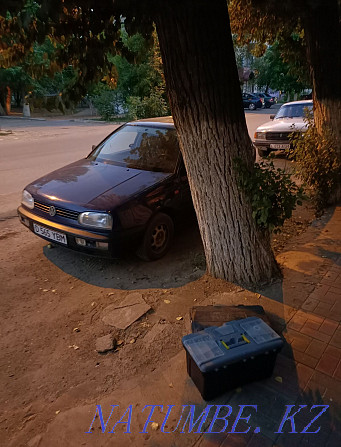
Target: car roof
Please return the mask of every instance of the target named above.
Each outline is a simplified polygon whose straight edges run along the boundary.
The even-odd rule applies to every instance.
[[[162,117],[148,118],[129,122],[126,124],[132,125],[136,125],[143,126],[147,124],[151,126],[161,126],[159,125],[166,127],[174,127],[174,123],[173,118],[172,116],[166,116]]]
[[[304,104],[313,104],[313,100],[300,100],[298,101],[294,101],[286,103],[283,104],[283,106],[289,105]]]

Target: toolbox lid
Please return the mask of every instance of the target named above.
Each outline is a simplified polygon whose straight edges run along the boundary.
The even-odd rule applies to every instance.
[[[182,340],[183,346],[202,372],[206,372],[228,366],[230,364],[242,361],[252,360],[256,355],[265,354],[281,349],[283,345],[281,337],[261,319],[257,317],[250,317],[245,319],[228,322],[219,327],[211,327],[207,328],[202,331],[184,336]]]

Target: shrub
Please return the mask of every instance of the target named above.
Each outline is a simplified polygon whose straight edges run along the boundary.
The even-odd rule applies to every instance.
[[[323,127],[322,132],[318,132],[313,120],[312,112],[306,114],[307,130],[304,134],[292,134],[291,139],[294,148],[290,156],[296,161],[296,174],[309,188],[316,210],[316,214],[320,215],[324,209],[333,199],[340,186],[341,172],[341,161],[337,146],[336,140],[331,130],[328,126]]]
[[[104,120],[109,121],[113,119],[124,111],[124,107],[121,95],[117,91],[107,89],[97,92],[90,99],[97,110],[99,114]]]
[[[286,219],[290,218],[295,207],[302,204],[303,194],[303,189],[291,180],[291,174],[280,168],[275,168],[272,160],[262,161],[259,163],[255,163],[251,171],[241,159],[235,159],[235,165],[239,178],[239,186],[245,193],[252,207],[252,215],[255,220],[258,227],[271,231],[278,232]]]
[[[129,119],[149,118],[151,117],[164,116],[169,115],[170,112],[166,100],[163,98],[161,89],[155,88],[148,97],[144,97],[142,100],[140,97],[132,96],[129,97],[127,102]]]

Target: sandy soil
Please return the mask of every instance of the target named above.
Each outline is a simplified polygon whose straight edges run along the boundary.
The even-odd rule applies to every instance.
[[[188,314],[189,308],[216,293],[238,290],[238,286],[219,280],[214,280],[205,274],[205,263],[198,229],[192,220],[181,230],[170,253],[162,260],[152,263],[143,263],[130,254],[120,261],[106,261],[81,255],[58,247],[49,249],[47,243],[35,236],[19,223],[17,218],[0,221],[1,337],[0,399],[2,411],[0,418],[0,437],[2,445],[18,445],[10,442],[20,432],[26,432],[25,439],[30,440],[36,433],[40,433],[60,408],[67,409],[102,396],[120,386],[122,382],[152,371],[162,362],[167,360],[181,350],[181,337],[189,331],[184,319],[176,319]],[[126,297],[132,290],[139,291],[152,309],[127,329],[119,331],[102,321],[104,310],[107,306]],[[273,245],[276,253],[281,252],[289,239],[305,230],[313,216],[312,211],[306,208],[300,208],[285,226],[282,233],[274,236]],[[113,352],[102,355],[95,351],[96,338],[110,333],[121,341],[120,346]],[[142,339],[156,322],[164,322],[164,331],[158,334],[159,343],[150,345]]]

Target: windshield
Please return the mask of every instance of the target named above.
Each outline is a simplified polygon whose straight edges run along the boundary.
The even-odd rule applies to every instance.
[[[278,112],[275,117],[275,119],[286,118],[302,117],[306,116],[305,110],[307,109],[311,111],[313,107],[313,103],[301,103],[299,104],[290,104],[281,106],[280,110]]]
[[[177,135],[175,129],[171,128],[134,125],[126,125],[106,139],[89,157],[91,160],[110,163],[134,169],[170,173],[174,173],[179,154],[179,148]]]

